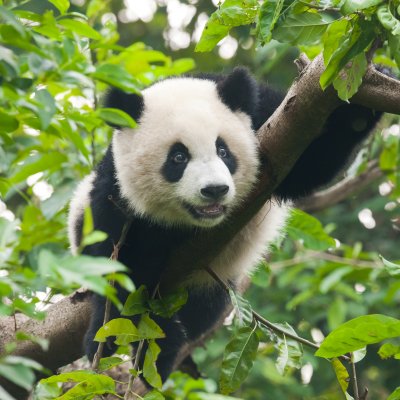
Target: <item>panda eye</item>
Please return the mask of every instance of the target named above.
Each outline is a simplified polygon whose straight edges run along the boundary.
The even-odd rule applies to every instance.
[[[187,155],[181,152],[176,152],[172,157],[172,159],[175,163],[180,164],[188,162],[188,158]]]
[[[224,147],[220,146],[219,148],[218,146],[217,152],[218,156],[222,158],[226,158],[228,155],[227,151]]]

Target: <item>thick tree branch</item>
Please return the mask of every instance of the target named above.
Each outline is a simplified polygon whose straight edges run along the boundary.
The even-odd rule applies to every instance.
[[[17,330],[50,340],[48,351],[44,351],[39,345],[29,341],[18,342],[15,350],[12,354],[30,358],[37,361],[50,370],[55,372],[59,368],[83,356],[83,339],[90,320],[90,294],[86,291],[82,292],[77,292],[73,295],[65,298],[49,308],[47,311],[45,320],[41,321],[23,318],[18,318]],[[4,353],[6,344],[12,342],[15,334],[13,317],[0,318],[0,354]],[[23,398],[21,389],[19,390],[0,379],[0,385],[11,391],[19,399]]]
[[[206,267],[210,262],[248,221],[254,216],[273,192],[276,187],[288,173],[301,154],[319,134],[324,123],[330,113],[341,103],[333,89],[329,88],[324,92],[320,89],[319,78],[324,69],[322,58],[318,57],[308,65],[304,58],[299,65],[303,69],[299,77],[293,84],[283,102],[268,121],[261,127],[258,133],[260,147],[264,162],[258,185],[242,208],[229,223],[217,228],[176,250],[172,256],[162,280],[162,289],[168,291],[173,289],[193,270]],[[86,297],[72,304],[71,298],[65,299],[56,305],[49,308],[46,320],[42,322],[28,320],[18,327],[29,333],[48,338],[50,342],[49,352],[44,352],[36,345],[28,343],[21,344],[17,347],[16,354],[33,358],[52,370],[73,361],[82,355],[81,344],[89,321],[90,305]],[[383,111],[400,114],[400,82],[390,78],[370,68],[359,91],[352,101]],[[4,345],[13,339],[13,320],[4,317],[0,322],[0,352],[4,350]]]

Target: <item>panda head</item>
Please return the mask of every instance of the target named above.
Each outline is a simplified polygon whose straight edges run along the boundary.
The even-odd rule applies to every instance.
[[[212,227],[222,222],[242,201],[249,193],[257,177],[258,164],[257,143],[252,127],[251,117],[255,111],[257,95],[257,86],[245,69],[237,69],[225,78],[204,79],[196,78],[172,78],[157,83],[143,91],[143,97],[114,91],[109,95],[107,106],[117,107],[128,113],[139,122],[135,129],[116,130],[113,140],[113,152],[117,178],[121,193],[133,212],[162,224],[184,226]]]

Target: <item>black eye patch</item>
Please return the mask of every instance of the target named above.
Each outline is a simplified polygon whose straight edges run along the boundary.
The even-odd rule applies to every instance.
[[[163,176],[167,181],[172,183],[177,182],[182,178],[185,169],[190,159],[190,155],[189,151],[186,146],[179,142],[172,144],[169,150],[168,154],[164,163],[162,167],[161,172]]]
[[[237,160],[233,153],[230,150],[228,146],[224,140],[222,138],[218,137],[216,141],[216,150],[217,154],[225,164],[232,175],[236,172],[237,168]]]

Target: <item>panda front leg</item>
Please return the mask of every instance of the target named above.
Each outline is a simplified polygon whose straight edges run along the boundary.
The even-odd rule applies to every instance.
[[[194,287],[188,289],[188,298],[187,302],[178,313],[179,318],[186,331],[188,339],[191,341],[198,339],[203,334],[210,330],[214,325],[224,317],[228,309],[230,302],[229,296],[224,289],[217,285],[213,285],[213,286],[201,288]]]

